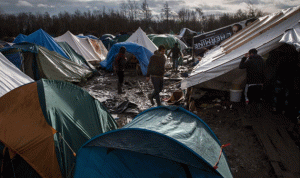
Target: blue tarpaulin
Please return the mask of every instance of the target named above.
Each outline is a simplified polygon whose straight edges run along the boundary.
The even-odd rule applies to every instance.
[[[27,36],[23,34],[19,34],[14,40],[13,43],[19,43],[24,41],[24,40]]]
[[[126,48],[126,52],[131,53],[134,55],[135,55],[139,62],[143,75],[146,75],[149,62],[150,58],[153,54],[151,51],[144,47],[135,43],[129,42],[122,42],[120,43],[114,44],[110,50],[105,60],[101,62],[100,63],[101,67],[105,68],[107,70],[112,71],[112,65],[115,59],[115,58],[119,51],[120,47],[124,46]]]
[[[50,35],[43,30],[41,29],[39,29],[25,38],[24,41],[36,44],[40,46],[42,46],[46,48],[51,51],[54,51],[58,53],[64,57],[68,59],[70,59],[69,58],[63,50],[54,40]]]

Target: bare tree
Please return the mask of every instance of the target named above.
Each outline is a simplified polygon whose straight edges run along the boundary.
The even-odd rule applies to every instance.
[[[148,5],[147,0],[144,0],[144,1],[141,6],[141,9],[144,15],[144,20],[148,22],[150,21],[152,17],[152,13]]]
[[[162,17],[164,17],[165,18],[167,22],[167,27],[169,25],[169,21],[170,13],[171,11],[167,1],[166,2],[164,5],[164,8],[162,10]]]

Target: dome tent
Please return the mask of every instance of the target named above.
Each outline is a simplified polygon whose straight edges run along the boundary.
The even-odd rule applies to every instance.
[[[121,129],[105,133],[95,137],[83,145],[79,151],[77,157],[74,177],[150,177],[223,177],[230,178],[232,175],[224,153],[222,153],[218,168],[214,170],[213,165],[218,161],[221,146],[215,135],[211,130],[199,117],[180,107],[167,107],[161,106],[144,111]]]
[[[88,140],[97,135],[117,128],[117,124],[109,113],[102,105],[99,101],[92,97],[89,93],[77,86],[67,82],[52,80],[41,80],[20,87],[13,90],[0,98],[0,135],[0,141],[10,150],[16,153],[23,159],[42,177],[67,177],[72,171],[75,161],[74,153],[77,153],[78,149]],[[22,167],[18,168],[16,163],[15,168],[22,171],[21,174],[27,174],[29,170],[22,170]],[[2,154],[3,150],[0,150],[0,154]]]

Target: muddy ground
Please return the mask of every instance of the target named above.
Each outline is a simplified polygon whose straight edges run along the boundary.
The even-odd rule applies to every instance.
[[[193,111],[203,120],[204,120],[217,136],[222,145],[228,143],[232,144],[224,149],[234,177],[244,177],[242,178],[253,177],[261,178],[270,177],[276,177],[268,159],[252,128],[246,128],[242,126],[242,122],[239,116],[239,110],[243,109],[244,105],[229,102],[229,94],[225,93],[217,94],[207,94],[202,98],[196,101],[196,111]],[[138,76],[134,70],[125,72],[125,83],[123,88],[126,94],[118,95],[117,92],[117,76],[103,70],[99,70],[101,76],[95,76],[87,81],[82,87],[83,88],[100,101],[108,108],[117,122],[119,127],[120,128],[131,121],[138,113],[152,107],[146,96],[152,92],[153,88],[151,83],[147,83],[144,76]],[[169,98],[174,91],[178,89],[177,80],[165,80],[164,85],[164,89],[161,95],[161,99]],[[170,73],[169,71],[170,77],[175,78],[181,77],[181,73]],[[181,67],[179,72],[183,73],[189,70],[185,67]],[[125,110],[118,106],[123,103],[124,106],[128,106],[128,109]],[[185,107],[184,102],[181,106]]]

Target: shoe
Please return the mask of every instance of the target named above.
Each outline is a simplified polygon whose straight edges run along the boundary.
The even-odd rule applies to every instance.
[[[153,98],[151,94],[150,95],[149,93],[148,98],[150,101],[152,106],[155,104]]]

